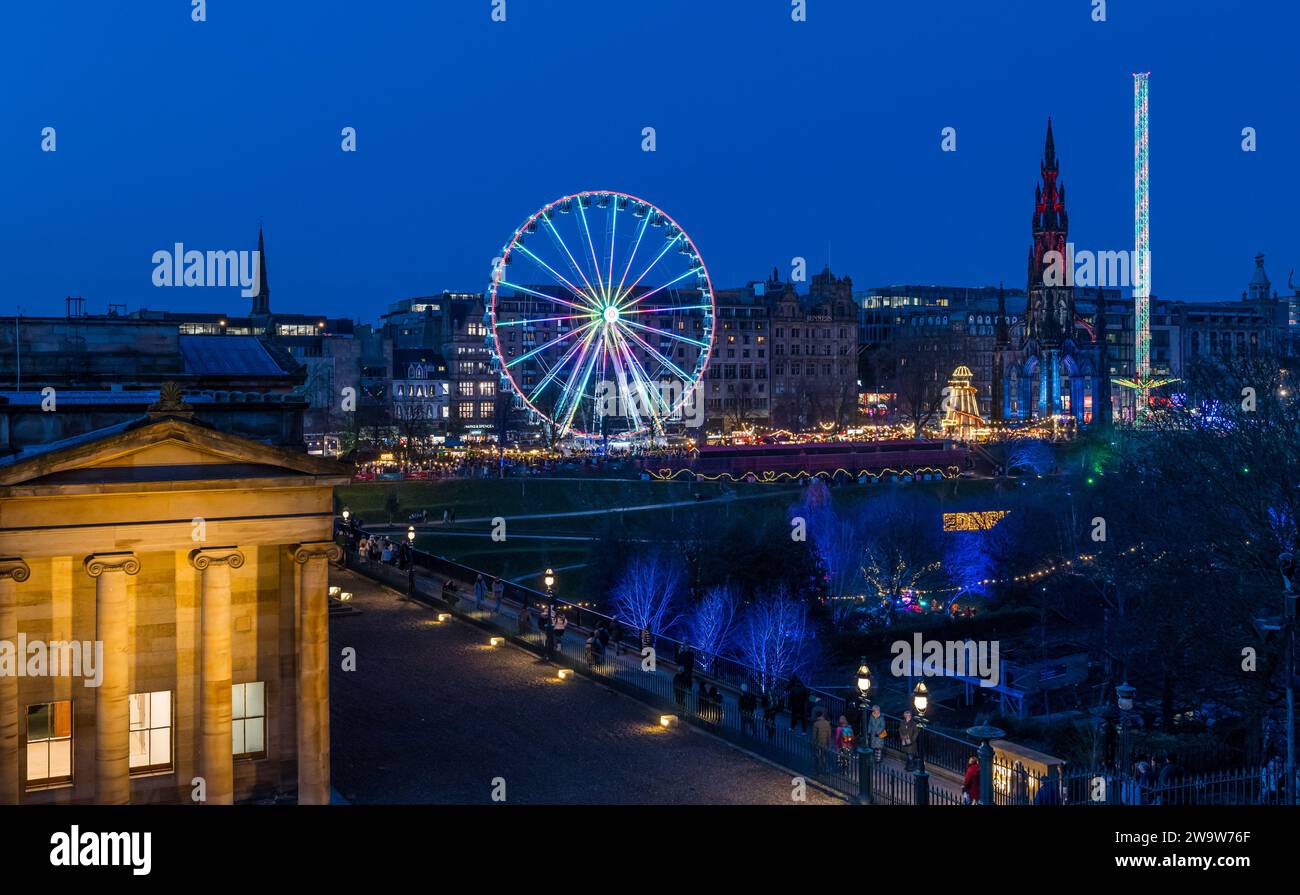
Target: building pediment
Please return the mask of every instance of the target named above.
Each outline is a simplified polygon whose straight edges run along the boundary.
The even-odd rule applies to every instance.
[[[0,487],[40,484],[112,484],[116,483],[296,477],[346,477],[346,469],[332,460],[283,449],[225,433],[186,419],[165,417],[110,427],[63,441],[30,449],[0,461]]]

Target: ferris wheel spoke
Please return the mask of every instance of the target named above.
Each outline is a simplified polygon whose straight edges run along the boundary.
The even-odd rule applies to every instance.
[[[573,343],[557,363],[551,368],[528,396],[527,400],[531,403],[550,383],[556,380],[566,364],[577,352],[582,344],[582,340]]]
[[[589,291],[588,295],[594,303],[594,296],[598,294],[592,286],[583,269],[576,261],[572,253],[554,225],[548,218],[546,224],[554,239],[567,256],[573,269],[577,272]]]
[[[566,386],[557,409],[557,416],[564,416],[561,433],[567,433],[571,426],[573,417],[585,394],[586,384],[594,367],[597,353],[589,350],[597,330],[593,330],[583,344],[582,351],[575,365],[575,371],[582,371],[579,378],[571,379]],[[567,402],[567,411],[563,410]]]
[[[590,313],[583,314],[538,318],[499,321],[497,326],[508,326],[529,325],[539,323],[573,320],[578,319],[586,319],[590,317]]]
[[[522,245],[516,245],[517,249],[522,252],[551,274],[557,283],[564,285],[574,296],[588,303],[586,307],[594,307],[594,302],[590,294],[584,292],[556,271],[542,259],[526,247]]]
[[[627,287],[626,294],[630,294],[642,280],[667,253],[675,245],[682,239],[683,234],[679,233],[666,244],[659,254],[641,274],[631,286]]]
[[[592,309],[589,307],[582,306],[558,297],[546,294],[512,282],[502,280],[500,284],[536,297],[551,302],[585,312],[582,316],[588,316]]]
[[[614,365],[618,388],[618,399],[625,408],[627,403],[623,401],[623,395],[626,378],[620,348],[617,341],[617,331],[609,332],[605,341],[606,351]],[[617,414],[626,418],[626,413]],[[638,422],[634,422],[634,426],[640,427]],[[635,408],[627,408],[632,410],[635,417]]]
[[[634,353],[623,340],[629,363],[637,374],[638,388],[653,418],[658,418],[658,413],[651,398],[657,399],[665,414],[671,412],[665,399],[656,384]]]
[[[682,378],[683,382],[689,382],[693,378],[684,372],[669,359],[630,329],[626,329],[626,335],[630,336],[651,354],[657,358],[663,365]],[[624,323],[620,319],[619,323]]]
[[[670,281],[657,287],[625,305],[626,308],[630,308],[658,293],[663,290],[692,275],[700,273],[698,268],[692,268]],[[620,308],[620,313],[622,312],[622,308]]]
[[[638,234],[624,271],[620,280],[619,286],[615,293],[616,301],[622,297],[625,283],[629,272],[635,258],[645,232],[649,224],[652,215],[648,212],[643,217],[642,225],[639,229]]]
[[[708,310],[712,305],[702,304],[700,305],[672,306],[668,307],[640,307],[633,309],[631,305],[619,309],[619,317],[630,315],[653,313],[665,313],[682,311],[701,310]]]
[[[609,241],[609,264],[607,278],[607,294],[613,297],[613,279],[612,279],[617,230],[618,208],[619,203],[616,198],[611,201]]]
[[[633,398],[639,392],[644,394],[644,388],[641,384],[641,378],[635,358],[620,335],[614,330],[614,338],[617,351],[615,355],[619,378],[619,397],[624,409],[623,417],[632,419],[632,426],[639,429],[643,425],[639,411],[640,401]],[[629,370],[631,376],[636,382],[635,390],[629,383]]]
[[[567,333],[539,346],[520,356],[509,361],[504,366],[511,367],[540,353],[570,338],[586,329],[596,326],[596,321],[591,322],[576,328]]]
[[[686,336],[678,334],[670,330],[664,330],[647,326],[628,320],[623,320],[620,315],[620,322],[626,325],[657,334],[661,336],[685,342],[703,348],[709,347],[709,343],[705,342]]]
[[[599,289],[596,296],[603,296],[605,293],[605,287],[600,274],[600,264],[597,258],[594,242],[592,238],[583,203],[580,196],[577,203],[581,221],[585,232],[593,263],[593,271],[597,279]]]

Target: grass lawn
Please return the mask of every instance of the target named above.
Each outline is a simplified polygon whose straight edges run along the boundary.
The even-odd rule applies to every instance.
[[[801,498],[798,486],[750,484],[699,483],[574,478],[570,479],[457,479],[429,482],[388,482],[356,484],[338,489],[339,502],[370,524],[382,524],[388,518],[383,505],[389,491],[396,491],[401,505],[395,520],[404,525],[410,512],[428,509],[432,521],[441,520],[443,508],[454,508],[458,518],[451,533],[441,533],[437,524],[422,528],[416,542],[420,548],[509,579],[536,574],[546,568],[577,567],[561,572],[567,599],[586,599],[596,596],[583,593],[584,570],[599,542],[550,538],[511,538],[511,534],[594,537],[613,531],[620,540],[673,541],[692,529],[707,536],[731,529],[738,522],[759,526],[778,519],[784,525],[788,508]],[[935,500],[937,509],[997,508],[1001,503],[993,481],[965,479],[940,483],[845,485],[832,488],[832,502],[839,512],[854,512],[898,488],[913,489]],[[495,516],[507,518],[506,541],[495,542],[488,536]],[[680,503],[685,505],[607,512],[603,509]],[[525,580],[525,585],[540,586],[538,580]],[[712,499],[695,501],[696,493]],[[555,515],[579,512],[587,515]]]

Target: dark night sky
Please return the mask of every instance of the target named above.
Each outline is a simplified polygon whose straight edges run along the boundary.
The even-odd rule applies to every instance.
[[[391,300],[445,289],[483,289],[490,260],[525,217],[552,198],[581,189],[622,189],[656,202],[691,233],[719,288],[758,278],[797,255],[852,275],[858,287],[902,282],[1024,285],[1033,193],[1047,114],[1053,114],[1075,245],[1100,251],[1132,247],[1132,70],[1150,70],[1154,293],[1168,298],[1235,299],[1250,276],[1253,253],[1264,250],[1276,286],[1300,263],[1300,193],[1293,168],[1300,137],[1296,98],[1300,5],[1290,0],[1109,0],[1107,23],[1092,23],[1090,0],[809,0],[807,23],[791,22],[789,0],[507,0],[507,22],[490,21],[491,0],[423,0],[419,2],[209,0],[207,23],[191,23],[188,0],[6,4],[0,29],[0,170],[4,171],[0,243],[4,280],[0,313],[62,313],[65,294],[83,294],[92,313],[115,301],[137,307],[243,312],[249,304],[233,290],[153,288],[151,254],[178,241],[197,249],[253,249],[260,215],[265,217],[273,309],[371,318]],[[340,129],[357,127],[358,153],[340,152]],[[957,127],[958,152],[940,152],[940,129]],[[57,127],[58,152],[39,151],[44,126]],[[1258,129],[1259,152],[1240,151],[1244,126]],[[657,128],[658,152],[640,151],[643,126]]]

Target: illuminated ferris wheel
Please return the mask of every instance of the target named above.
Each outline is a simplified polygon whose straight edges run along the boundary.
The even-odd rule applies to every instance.
[[[673,423],[698,425],[703,416],[702,374],[708,362],[713,335],[714,297],[706,267],[689,236],[672,218],[647,201],[616,191],[589,191],[563,197],[543,207],[519,227],[494,260],[487,315],[487,342],[493,348],[498,369],[525,407],[549,425],[558,436],[590,437],[663,433]]]

